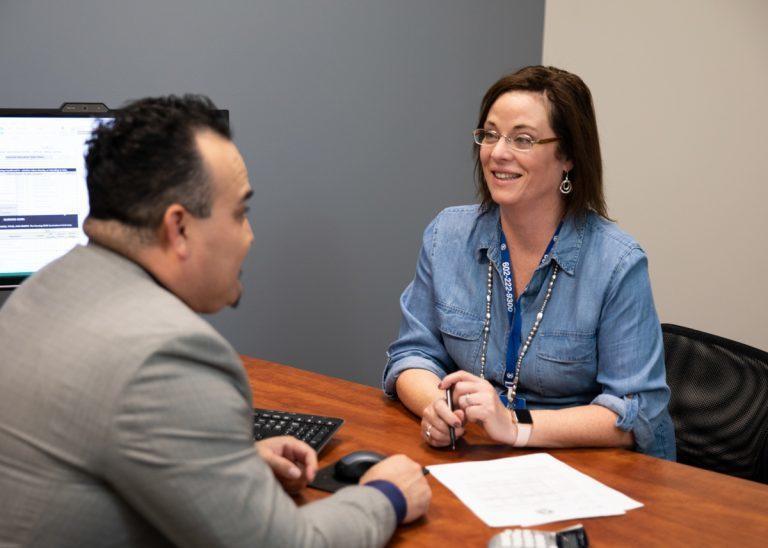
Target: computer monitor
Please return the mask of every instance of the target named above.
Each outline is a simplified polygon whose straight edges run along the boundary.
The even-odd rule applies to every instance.
[[[94,128],[113,119],[114,113],[105,108],[100,112],[70,112],[63,109],[0,109],[0,287],[4,288],[17,286],[27,277],[75,246],[88,242],[81,226],[89,211],[84,157],[88,140]]]
[[[60,109],[0,109],[0,288],[13,288],[48,263],[64,254],[78,244],[88,243],[82,227],[89,210],[84,157],[92,131],[100,124],[112,122],[116,113],[102,104],[64,104]],[[228,122],[228,111],[222,109],[218,114]]]

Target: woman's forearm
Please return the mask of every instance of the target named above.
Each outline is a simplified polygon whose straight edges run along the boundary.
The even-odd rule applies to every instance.
[[[396,382],[395,387],[398,398],[409,410],[421,418],[424,408],[434,401],[439,398],[444,397],[444,392],[437,388],[441,378],[432,372],[424,369],[407,369],[400,374]]]
[[[577,407],[555,410],[532,410],[533,426],[528,446],[539,447],[577,447],[581,446],[602,447],[632,447],[634,443],[633,433],[621,430],[615,426],[617,416],[613,411],[598,405],[587,405]]]

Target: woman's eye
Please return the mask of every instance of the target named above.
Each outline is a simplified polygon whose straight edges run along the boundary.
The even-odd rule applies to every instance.
[[[533,140],[530,136],[526,135],[518,135],[514,137],[514,142],[521,145],[530,144],[534,141]]]

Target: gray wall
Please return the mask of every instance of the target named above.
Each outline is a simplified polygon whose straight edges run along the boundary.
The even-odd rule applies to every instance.
[[[544,2],[502,0],[287,0],[222,2],[134,0],[130,2],[86,1],[0,1],[0,107],[51,107],[66,101],[102,101],[115,108],[129,99],[155,94],[193,92],[209,94],[222,108],[229,108],[236,141],[246,159],[255,193],[251,218],[257,240],[244,266],[245,295],[239,309],[226,311],[209,319],[243,353],[374,385],[378,384],[386,347],[396,334],[399,320],[398,295],[412,277],[423,228],[443,206],[473,201],[470,136],[483,92],[502,72],[541,61]]]

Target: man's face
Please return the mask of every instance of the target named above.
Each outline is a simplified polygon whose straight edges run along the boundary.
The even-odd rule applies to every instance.
[[[212,191],[212,211],[208,218],[192,218],[186,228],[190,251],[190,258],[188,268],[192,290],[190,306],[198,312],[211,313],[238,302],[243,288],[239,279],[242,264],[253,240],[253,235],[247,215],[248,208],[246,203],[252,193],[245,164],[236,146],[230,141],[209,130],[196,133],[196,142],[209,177]]]

